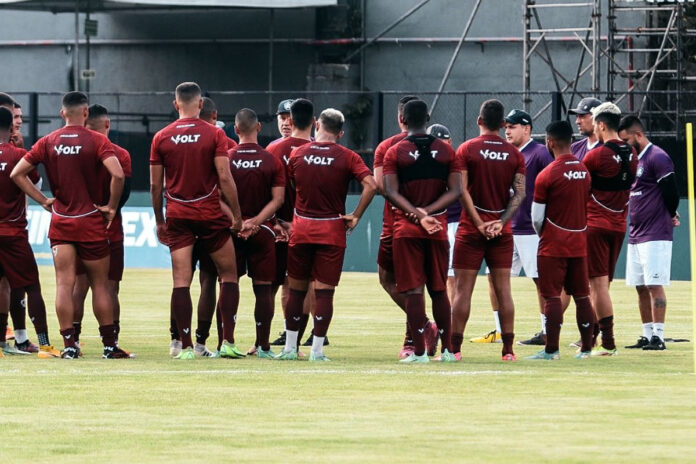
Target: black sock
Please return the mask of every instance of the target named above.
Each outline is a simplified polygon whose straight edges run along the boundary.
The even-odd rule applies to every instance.
[[[78,342],[79,342],[80,337],[81,333],[81,322],[79,321],[75,321],[77,322],[73,322],[73,326],[75,334],[75,341]]]
[[[196,339],[196,343],[200,344],[205,345],[210,333],[210,328],[212,324],[212,321],[206,321],[198,320],[198,326],[195,333]]]
[[[39,344],[39,345],[44,346],[50,345],[49,336],[47,332],[40,332],[42,333],[37,333]]]

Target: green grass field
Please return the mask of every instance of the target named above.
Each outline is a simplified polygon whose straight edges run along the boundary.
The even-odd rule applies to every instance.
[[[463,362],[456,364],[400,365],[396,358],[403,334],[404,317],[379,287],[376,274],[347,273],[337,291],[334,318],[329,334],[332,363],[317,365],[302,361],[200,359],[183,363],[168,357],[169,271],[127,270],[122,287],[122,347],[137,353],[137,360],[102,360],[94,317],[86,317],[84,358],[72,361],[16,357],[0,359],[0,379],[3,385],[0,403],[0,456],[7,462],[298,462],[603,462],[696,461],[694,398],[696,394],[691,343],[668,344],[668,351],[651,353],[621,349],[617,357],[575,361],[568,343],[578,338],[572,311],[562,334],[562,359],[557,362],[521,361],[509,364],[500,362],[500,345],[463,345]],[[613,289],[618,345],[630,344],[641,334],[635,292],[618,280]],[[668,289],[667,336],[691,338],[690,282],[677,282]],[[517,277],[513,282],[518,338],[536,333],[539,320],[532,281]],[[244,350],[253,343],[253,302],[249,280],[243,279],[237,342]],[[481,335],[492,327],[484,279],[480,279],[466,336]],[[40,268],[54,344],[61,345],[53,309],[54,285],[52,268]],[[537,351],[532,347],[517,347],[518,359]],[[282,329],[282,314],[277,310],[273,335]]]

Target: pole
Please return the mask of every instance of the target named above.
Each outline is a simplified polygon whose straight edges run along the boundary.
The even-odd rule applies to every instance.
[[[274,39],[274,9],[272,8],[268,11],[270,12],[269,23],[269,44],[268,67],[268,113],[274,113],[273,108],[273,96],[272,92],[273,88],[274,47],[273,43]]]
[[[74,19],[75,25],[75,35],[73,49],[73,55],[72,59],[73,69],[73,90],[78,92],[79,88],[79,0],[75,0],[75,15]]]
[[[689,229],[690,253],[691,280],[692,284],[691,288],[692,304],[692,340],[696,341],[696,294],[693,283],[696,278],[696,208],[694,204],[695,197],[694,188],[694,164],[693,141],[693,128],[692,123],[686,123],[687,170]],[[696,374],[696,342],[693,343],[694,357],[694,371]]]
[[[91,69],[90,62],[90,42],[91,36],[86,34],[86,66],[85,64],[86,69]],[[86,80],[85,85],[85,90],[89,95],[90,87],[90,80]],[[90,20],[90,16],[89,1],[88,3],[86,13],[86,21]]]

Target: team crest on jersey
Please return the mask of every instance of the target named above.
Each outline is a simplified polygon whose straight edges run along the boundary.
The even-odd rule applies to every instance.
[[[495,160],[506,161],[509,156],[509,152],[499,152],[487,149],[485,150],[480,150],[480,153],[483,158],[487,160]]]
[[[237,169],[246,169],[257,168],[261,166],[262,162],[262,160],[233,160],[232,163]]]
[[[318,156],[314,155],[307,156],[302,157],[308,165],[313,165],[311,164],[317,165],[330,166],[335,158],[331,157]]]
[[[200,134],[178,134],[175,136],[171,136],[171,140],[174,144],[187,143],[197,143],[200,137]]]
[[[639,166],[637,170],[636,177],[641,177],[644,171],[644,170],[643,166]]]
[[[60,144],[62,145],[54,146],[54,150],[57,154],[58,155],[76,155],[80,153],[82,146],[78,146],[64,145]]]

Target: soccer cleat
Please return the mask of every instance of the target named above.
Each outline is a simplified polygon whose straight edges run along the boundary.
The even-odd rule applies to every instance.
[[[38,346],[29,340],[24,341],[26,342],[18,343],[15,340],[15,347],[20,350],[25,352],[32,353],[38,353],[39,351],[39,346]]]
[[[298,358],[298,353],[296,349],[294,349],[288,352],[287,352],[283,350],[282,352],[278,354],[272,359],[279,360],[297,360]]]
[[[649,343],[641,348],[646,351],[661,351],[666,349],[666,346],[663,340],[662,340],[657,336],[653,335]]]
[[[437,326],[434,322],[431,322],[429,326],[425,329],[424,338],[425,345],[426,349],[426,354],[429,356],[434,356],[437,351],[437,348],[439,336],[439,332]]]
[[[573,357],[576,359],[586,359],[591,357],[591,351],[580,351]]]
[[[7,326],[6,329],[5,341],[13,340],[15,337],[13,329],[11,327]]]
[[[400,351],[399,354],[399,359],[403,359],[407,357],[414,352],[414,346],[412,345],[404,345]]]
[[[650,344],[651,342],[647,337],[641,336],[634,345],[629,345],[624,347],[627,349],[641,349],[641,348],[645,349],[644,347]]]
[[[560,358],[560,354],[558,350],[553,353],[548,353],[544,350],[540,351],[534,355],[529,356],[525,357],[525,359],[534,360],[559,360]]]
[[[582,346],[582,341],[580,338],[578,341],[572,342],[569,345],[569,347],[576,348],[580,349]]]
[[[273,346],[283,346],[285,345],[286,337],[286,333],[287,332],[283,331],[278,338],[270,343]]]
[[[205,344],[194,343],[194,352],[196,356],[200,357],[204,357],[215,358],[220,356],[215,354],[217,353],[211,351],[207,348]]]
[[[102,358],[107,359],[126,359],[133,358],[136,356],[117,346],[105,346],[103,352]]]
[[[308,360],[310,362],[329,362],[330,360],[328,357],[323,354],[318,355],[311,351]]]
[[[434,359],[434,361],[439,362],[457,362],[461,360],[461,353],[457,353],[459,354],[459,358],[454,354],[445,349],[439,356]]]
[[[258,347],[255,352],[256,356],[261,359],[272,359],[277,355],[269,348],[268,350],[264,350],[260,347]]]
[[[258,348],[254,345],[247,351],[246,355],[248,356],[252,356],[257,354]]]
[[[12,345],[8,342],[3,342],[2,345],[2,352],[6,355],[30,355],[31,353],[18,349],[17,347]]]
[[[602,346],[598,348],[594,349],[590,352],[592,357],[605,356],[614,356],[618,353],[616,348],[612,349],[607,349]]]
[[[220,358],[230,358],[234,359],[239,358],[244,358],[246,355],[233,344],[225,340],[224,339],[220,349]]]
[[[494,330],[483,336],[470,339],[470,343],[502,343],[502,338],[501,334]]]
[[[66,347],[61,353],[61,358],[64,359],[78,359],[79,355],[79,352],[77,348],[73,346],[69,346],[71,347]]]
[[[38,352],[37,357],[42,359],[59,358],[61,357],[61,352],[51,345],[41,345]]]
[[[515,342],[519,345],[525,345],[530,346],[528,345],[544,346],[545,344],[544,334],[541,332],[539,332],[529,339]]]
[[[174,355],[174,359],[181,360],[193,360],[195,359],[195,355],[194,351],[192,347],[188,347],[184,349],[181,349],[179,353],[175,356]]]
[[[182,347],[182,343],[180,340],[172,339],[170,343],[170,347],[169,352],[171,357],[176,357],[181,353]]]
[[[402,363],[426,363],[430,362],[428,357],[427,352],[422,354],[421,356],[415,354],[415,351],[405,358],[400,360],[399,362]]]
[[[502,356],[502,361],[515,361],[517,360],[516,356],[512,353],[509,353]]]

